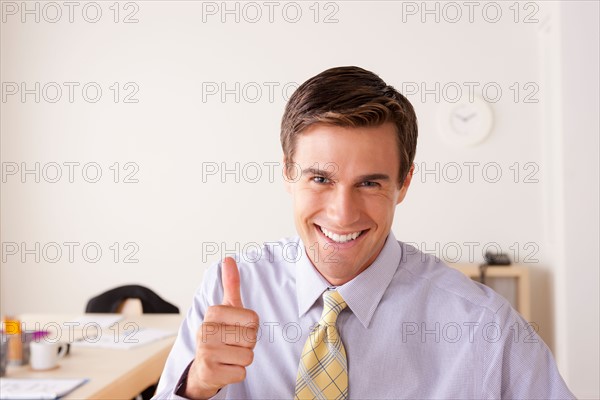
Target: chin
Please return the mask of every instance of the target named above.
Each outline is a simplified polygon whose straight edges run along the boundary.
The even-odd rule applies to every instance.
[[[350,274],[348,270],[346,269],[343,271],[332,269],[321,263],[321,266],[317,265],[316,267],[319,272],[329,283],[333,285],[338,286],[342,285],[350,281],[360,274],[360,270],[356,269],[355,272]]]

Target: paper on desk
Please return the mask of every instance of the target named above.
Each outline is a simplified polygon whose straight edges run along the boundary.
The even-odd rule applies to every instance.
[[[83,327],[89,324],[94,324],[102,328],[107,328],[123,319],[123,315],[119,314],[109,315],[105,315],[99,314],[97,315],[92,314],[88,315],[85,315],[75,319],[72,321],[68,321],[71,323],[76,323],[75,327]]]
[[[15,378],[0,378],[0,400],[44,399],[55,399],[66,395],[87,381],[87,379],[59,379]]]
[[[73,343],[74,346],[81,347],[120,349],[129,349],[145,345],[176,334],[175,332],[151,328],[144,329],[135,329],[127,331],[123,331],[119,333],[112,331],[103,332],[102,335],[82,339]]]

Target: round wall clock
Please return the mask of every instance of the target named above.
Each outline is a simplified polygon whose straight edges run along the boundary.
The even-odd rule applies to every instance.
[[[438,123],[440,132],[444,140],[452,145],[463,146],[473,146],[480,143],[486,139],[492,131],[493,123],[493,113],[490,104],[479,96],[475,96],[470,102],[469,99],[463,99],[455,103],[444,103],[440,108],[438,116]]]

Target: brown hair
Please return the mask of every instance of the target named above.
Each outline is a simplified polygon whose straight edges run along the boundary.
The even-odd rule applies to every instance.
[[[400,157],[399,184],[402,184],[412,165],[415,157],[418,132],[416,115],[410,102],[393,87],[388,85],[376,74],[355,66],[348,66],[328,69],[309,79],[297,88],[287,103],[282,120],[280,137],[283,151],[288,167],[293,161],[296,137],[308,127],[316,123],[320,123],[345,127],[355,127],[376,126],[389,122],[395,123],[397,135],[397,143]]]

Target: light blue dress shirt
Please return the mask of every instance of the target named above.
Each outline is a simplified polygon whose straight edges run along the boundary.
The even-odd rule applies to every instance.
[[[506,300],[491,289],[474,281],[435,258],[396,240],[392,232],[374,263],[358,276],[337,289],[348,305],[338,317],[337,326],[347,354],[350,399],[574,399],[561,377],[548,347]],[[311,328],[318,322],[323,308],[322,295],[330,286],[313,266],[300,239],[296,237],[264,246],[260,251],[237,258],[241,281],[241,294],[244,306],[257,312],[260,318],[259,338],[254,351],[254,359],[243,382],[226,386],[214,397],[238,399],[293,399],[299,358]],[[158,387],[156,399],[182,398],[174,394],[195,354],[195,338],[208,306],[221,304],[223,294],[219,261],[208,269],[169,356]]]

